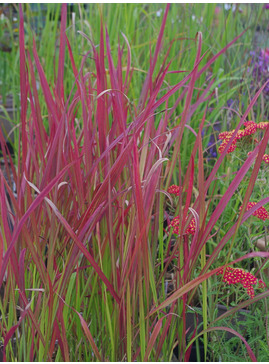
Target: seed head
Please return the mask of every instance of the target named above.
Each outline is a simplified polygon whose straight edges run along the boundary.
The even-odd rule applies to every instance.
[[[269,155],[268,154],[264,154],[262,158],[263,161],[267,164],[269,164]]]
[[[171,228],[172,226],[173,230],[173,233],[179,235],[179,216],[177,216],[171,221],[171,225],[170,223],[169,228]]]
[[[179,186],[173,184],[173,185],[170,186],[167,191],[172,194],[174,194],[178,196],[179,196],[180,189]]]

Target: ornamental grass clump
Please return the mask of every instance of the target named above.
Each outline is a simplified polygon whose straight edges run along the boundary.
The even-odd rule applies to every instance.
[[[17,361],[171,361],[175,345],[179,348],[178,360],[188,360],[196,332],[188,340],[186,322],[188,306],[195,305],[194,297],[201,287],[205,359],[207,354],[208,332],[231,329],[210,325],[207,314],[208,294],[207,283],[219,270],[253,257],[268,259],[269,252],[250,252],[236,259],[227,254],[227,264],[220,263],[219,253],[230,246],[239,226],[263,205],[269,202],[269,197],[265,197],[248,211],[243,208],[238,219],[214,244],[214,248],[208,255],[208,247],[217,232],[216,225],[238,187],[254,163],[254,165],[243,203],[245,207],[255,183],[269,137],[269,128],[217,202],[213,201],[209,191],[216,184],[217,174],[232,142],[232,137],[207,178],[204,174],[202,132],[207,115],[207,103],[212,94],[213,79],[203,88],[196,89],[206,70],[244,34],[239,35],[208,60],[208,52],[202,53],[202,33],[198,33],[192,44],[195,49],[195,58],[188,60],[188,71],[182,76],[177,69],[170,69],[169,58],[171,47],[164,48],[166,23],[169,18],[169,4],[165,10],[160,31],[150,53],[148,68],[138,100],[132,98],[133,74],[138,71],[132,64],[131,47],[125,35],[117,48],[111,49],[109,34],[101,19],[98,46],[85,32],[79,34],[86,39],[88,47],[79,64],[75,61],[66,26],[67,7],[62,5],[58,62],[54,80],[47,79],[33,39],[32,47],[25,44],[23,13],[20,5],[20,73],[21,119],[19,130],[19,145],[15,162],[4,147],[5,141],[0,131],[4,163],[10,166],[16,187],[16,197],[7,178],[0,172],[0,284],[5,289],[0,301],[0,340],[3,346],[4,360]],[[172,248],[171,228],[168,234],[164,230],[164,223],[170,212],[166,201],[168,196],[174,202],[167,190],[174,183],[176,187],[169,191],[176,194],[173,215],[178,217],[178,232]],[[190,147],[191,154],[189,160],[182,160],[181,143],[187,132],[195,136],[195,142]],[[169,296],[165,287],[165,276],[171,264],[174,268],[175,286]],[[73,87],[69,94],[64,86],[66,66],[73,70]],[[244,302],[246,306],[269,297],[267,290]],[[242,125],[262,90],[261,88],[247,107],[238,127]],[[252,349],[241,334],[233,331],[234,335],[244,343],[252,360],[256,359]],[[170,72],[175,75],[171,84],[166,83]]]

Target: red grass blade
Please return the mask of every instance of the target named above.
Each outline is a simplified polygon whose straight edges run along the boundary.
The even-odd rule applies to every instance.
[[[49,118],[50,124],[50,132],[53,133],[54,129],[54,123],[58,124],[60,117],[60,113],[57,108],[57,106],[54,100],[53,99],[49,86],[48,82],[47,82],[43,68],[39,60],[37,53],[35,41],[33,38],[33,53],[40,80],[42,88],[50,114],[51,114]]]
[[[24,263],[26,251],[26,249],[23,249],[20,254],[19,263],[19,286],[21,291],[24,292],[25,290],[25,285],[24,270],[25,272]]]
[[[112,93],[112,98],[113,110],[117,116],[119,124],[118,124],[120,131],[120,132],[124,132],[126,128],[126,120],[125,120],[123,112],[124,108],[124,100],[119,92],[114,93],[116,94]],[[121,89],[118,81],[117,78],[116,70],[113,63],[110,46],[108,33],[106,28],[106,36],[107,54],[109,67],[109,71],[112,89],[119,90]]]
[[[161,28],[159,33],[155,50],[154,54],[153,59],[150,63],[150,68],[144,83],[141,94],[139,102],[139,109],[142,111],[144,109],[146,100],[147,99],[147,95],[149,91],[149,86],[154,69],[156,65],[157,59],[160,52],[165,26],[167,20],[168,12],[170,7],[169,3],[166,7],[166,8],[162,22]]]
[[[22,140],[25,141],[26,139],[26,124],[27,102],[27,89],[28,83],[26,71],[25,49],[24,34],[24,20],[23,16],[22,5],[19,3],[20,24],[19,22],[19,38],[20,60],[20,79],[21,101],[21,117],[22,129],[21,127],[22,133]],[[22,163],[23,169],[26,161],[27,149],[27,144],[23,142],[22,149]]]
[[[162,327],[162,322],[165,317],[164,317],[157,321],[157,322],[152,332],[149,340],[147,346],[144,359],[143,360],[144,362],[148,362],[149,360],[149,356],[153,348],[160,331]]]
[[[64,72],[65,49],[65,33],[67,17],[67,4],[64,3],[62,6],[61,15],[61,19],[60,40],[59,58],[58,65],[58,74],[56,88],[57,93],[59,98],[63,101],[64,101],[64,86],[63,82]]]
[[[70,361],[69,356],[68,343],[66,335],[66,329],[65,324],[63,318],[63,304],[64,304],[62,300],[59,301],[59,306],[57,312],[57,320],[58,320],[57,324],[60,326],[61,330],[58,331],[62,333],[58,335],[58,340],[60,344],[61,342],[61,349],[64,361],[67,362],[69,362]]]
[[[126,74],[123,88],[123,92],[127,94],[128,92],[127,85],[128,79],[130,75],[131,61],[131,50],[129,42],[125,34],[121,33],[127,45],[127,63]]]
[[[84,331],[89,341],[93,351],[96,357],[99,361],[102,361],[102,359],[97,347],[91,334],[87,324],[83,318],[81,314],[74,309],[73,308],[74,313],[75,311],[79,317],[81,323]]]

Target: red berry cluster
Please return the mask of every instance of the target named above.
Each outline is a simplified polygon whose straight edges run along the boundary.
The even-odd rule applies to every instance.
[[[242,129],[238,131],[231,145],[228,149],[227,153],[231,153],[232,152],[236,149],[237,145],[237,141],[243,138],[244,137],[255,134],[258,129],[265,129],[269,124],[269,122],[262,122],[258,123],[258,124],[253,121],[248,121],[244,123],[245,129]],[[223,141],[219,148],[219,153],[222,153],[235,132],[235,130],[231,130],[233,131],[225,131],[219,134],[219,139]],[[265,154],[263,160],[267,163],[269,164],[269,159],[268,155]]]
[[[168,226],[171,228],[172,226],[173,230],[173,233],[179,235],[179,216],[177,216],[170,222],[172,223]]]
[[[170,223],[169,228],[173,227],[173,233],[179,235],[180,232],[179,227],[179,216],[177,216],[171,221],[171,225]],[[189,234],[194,235],[194,234],[196,230],[195,219],[193,218],[190,223],[185,233],[185,234]]]
[[[261,122],[257,124],[257,128],[260,129],[266,129],[269,124],[269,122]]]
[[[189,234],[194,235],[196,230],[196,228],[195,219],[193,218],[190,223],[190,224],[187,229],[186,232],[186,234]]]
[[[231,138],[234,131],[234,130],[230,132],[222,132],[219,136],[219,139],[223,139],[222,143],[218,149],[219,153],[222,153],[226,147],[228,143]],[[235,138],[232,143],[230,147],[228,149],[227,153],[229,153],[233,152],[236,148],[236,138]],[[226,137],[224,137],[221,134],[223,134],[225,133]]]
[[[265,163],[268,164],[269,164],[269,155],[268,154],[264,154],[262,158]]]
[[[257,217],[264,221],[268,219],[269,219],[269,214],[266,209],[262,206],[256,210],[252,215]],[[256,202],[249,202],[247,205],[246,209],[247,211],[252,208],[252,207],[256,205]],[[239,209],[240,211],[242,210],[242,206],[241,205]]]
[[[171,223],[169,226],[169,228],[173,228],[173,233],[179,235],[180,231],[179,230],[179,216],[176,216],[171,222]],[[195,220],[194,218],[193,218],[190,223],[185,233],[185,234],[189,234],[194,235],[195,231],[196,231]],[[180,187],[176,185],[172,184],[168,189],[168,193],[177,195],[178,197],[180,193]]]
[[[255,134],[257,130],[258,126],[255,122],[251,121],[249,121],[244,123],[245,129],[243,131],[241,138],[245,136]]]
[[[245,289],[246,287],[247,293],[251,298],[254,298],[254,288],[253,286],[257,284],[257,279],[254,275],[241,269],[236,269],[231,267],[227,267],[224,272],[224,275],[223,272],[223,268],[216,274],[219,275],[223,275],[222,281],[228,284],[229,285],[242,284]],[[265,284],[260,278],[259,282],[258,289],[262,289],[265,288]]]
[[[180,190],[179,186],[175,185],[171,185],[168,189],[168,191],[167,189],[168,193],[174,194],[178,196],[179,196]]]

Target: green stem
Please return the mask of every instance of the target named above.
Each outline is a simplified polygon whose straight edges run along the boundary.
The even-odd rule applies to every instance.
[[[206,330],[207,328],[207,286],[207,282],[205,279],[202,283],[202,297],[203,303],[202,307],[203,315],[203,329]],[[205,245],[204,245],[201,251],[201,268],[203,269],[206,263],[206,254]],[[206,361],[207,354],[208,338],[207,333],[206,331],[203,335],[204,339],[204,360]]]

